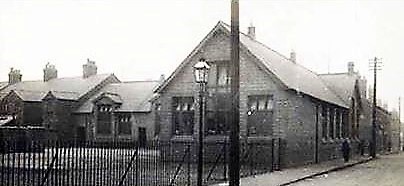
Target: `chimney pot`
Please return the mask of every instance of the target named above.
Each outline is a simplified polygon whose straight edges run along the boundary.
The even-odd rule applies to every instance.
[[[290,54],[290,60],[294,63],[296,63],[296,52],[292,50]]]
[[[8,75],[9,75],[9,80],[8,82],[10,85],[13,84],[20,82],[21,82],[22,78],[22,74],[19,72],[21,71],[13,68],[10,68],[10,71]]]
[[[43,70],[44,72],[43,77],[45,82],[50,80],[53,79],[57,78],[57,70],[55,66],[56,65],[53,65],[48,62]]]
[[[163,74],[161,74],[159,80],[160,82],[164,82],[165,80],[165,75]]]
[[[88,57],[87,59],[87,63],[83,65],[83,78],[87,78],[89,77],[97,74],[97,67],[95,63],[95,61],[91,61]]]
[[[355,73],[354,70],[354,62],[348,62],[348,73],[349,75],[353,75]]]
[[[255,40],[256,37],[255,28],[252,24],[248,27],[248,35],[250,38]]]

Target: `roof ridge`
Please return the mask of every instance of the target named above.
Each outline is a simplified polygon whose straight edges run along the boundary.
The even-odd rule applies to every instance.
[[[63,79],[74,78],[78,78],[83,76],[70,76],[68,77],[59,77],[49,80],[50,81],[57,79]],[[37,80],[25,80],[17,83],[17,84],[21,83],[30,82],[46,82],[44,81],[39,79]],[[92,76],[105,75],[111,75],[114,73],[101,73],[103,74],[98,74]],[[85,79],[89,79],[87,78],[82,78]],[[90,77],[92,77],[91,75]]]
[[[350,75],[346,72],[336,72],[334,73],[321,73],[317,74],[320,76],[333,75]]]
[[[63,93],[71,93],[80,94],[78,92],[72,91],[61,91],[53,90],[48,91],[50,92]]]
[[[49,91],[45,91],[31,90],[17,89],[11,89],[13,90],[9,90],[12,91],[27,92],[37,92],[42,93],[47,92]]]
[[[120,83],[130,83],[145,82],[159,82],[159,80],[132,80],[130,81],[123,81]],[[116,84],[120,84],[118,83],[113,83]]]
[[[265,44],[255,39],[250,38],[248,35],[241,31],[238,32],[243,35],[252,41],[257,43],[261,45],[267,49],[272,51],[281,57],[285,59],[291,63],[295,65],[299,66],[315,74],[316,75],[318,75],[319,74],[311,70],[299,63],[295,63],[293,62],[287,57],[283,54],[271,48]],[[232,27],[231,26],[224,22],[220,20],[219,23],[220,23],[228,27]]]
[[[344,103],[343,99],[334,91],[331,89],[317,73],[311,70],[299,63],[296,63],[292,61],[284,55],[277,51],[273,49],[261,42],[255,39],[253,39],[246,34],[242,32],[239,32],[250,41],[257,44],[265,49],[270,51],[279,56],[280,57],[280,61],[282,61],[282,59],[286,61],[288,61],[284,63],[289,63],[289,65],[293,65],[297,68],[301,69],[312,75],[317,79],[319,79],[319,83],[323,84],[321,85],[323,86],[329,90],[330,90],[330,93],[334,95],[336,99],[337,99],[343,103]],[[219,21],[219,25],[220,24],[223,26],[228,30],[229,25],[221,21]],[[332,101],[328,100],[328,102],[335,104],[337,104]],[[240,43],[243,43],[241,40]]]

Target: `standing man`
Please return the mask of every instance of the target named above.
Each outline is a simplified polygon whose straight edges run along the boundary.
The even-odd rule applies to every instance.
[[[341,150],[343,155],[344,161],[344,162],[348,162],[349,161],[350,151],[350,145],[348,140],[346,139],[345,139],[342,144],[342,146]]]

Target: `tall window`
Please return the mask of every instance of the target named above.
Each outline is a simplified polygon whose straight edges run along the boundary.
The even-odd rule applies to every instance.
[[[230,103],[230,95],[227,93],[217,93],[212,96],[212,98],[208,101],[207,116],[207,120],[205,128],[205,133],[208,135],[227,135],[225,134],[229,131],[230,113]]]
[[[357,122],[356,117],[356,105],[355,100],[353,97],[351,100],[351,107],[352,105],[351,112],[351,130],[350,137],[352,137],[352,138],[356,136],[356,120]]]
[[[227,62],[223,62],[221,63],[217,63],[217,82],[216,82],[218,86],[225,86],[230,84],[229,66]]]
[[[160,116],[161,108],[161,104],[159,103],[155,105],[155,125],[154,136],[158,136],[160,133],[161,118]]]
[[[248,135],[251,136],[268,136],[272,135],[273,113],[273,96],[271,95],[260,95],[256,96],[249,96],[248,99]]]
[[[335,110],[334,108],[330,108],[329,111],[329,134],[328,136],[332,139],[336,138],[335,137],[334,129],[335,125],[334,127],[335,123]]]
[[[97,125],[96,130],[97,134],[108,135],[112,134],[112,106],[108,105],[99,105],[98,108]]]
[[[327,107],[323,105],[321,111],[322,109],[321,113],[322,127],[322,138],[326,140],[327,138],[328,140],[328,125],[327,127],[328,123],[328,109]]]
[[[361,114],[359,108],[359,104],[356,104],[355,113],[356,114],[355,119],[356,117],[355,126],[355,137],[358,138],[359,138],[359,130],[360,118]]]
[[[191,135],[193,134],[194,124],[194,98],[192,97],[174,97],[173,100],[172,108],[173,112],[173,119],[174,135]]]
[[[349,123],[348,119],[349,121],[348,112],[346,111],[342,111],[342,134],[343,138],[345,138],[349,137]]]
[[[118,135],[131,135],[132,127],[130,119],[131,119],[131,115],[129,114],[118,114],[117,116],[116,114],[115,121],[116,119],[115,124],[117,125],[118,131]]]
[[[338,110],[336,110],[336,138],[341,138],[341,121],[342,117],[340,116],[342,116],[340,111]]]

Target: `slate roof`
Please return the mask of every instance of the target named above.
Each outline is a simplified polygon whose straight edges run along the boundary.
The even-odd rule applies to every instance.
[[[0,82],[0,90],[1,90],[7,86],[8,84],[8,82]]]
[[[50,90],[54,96],[60,99],[76,100],[78,99],[106,79],[111,76],[115,76],[112,74],[97,74],[99,75],[94,75],[87,78],[83,78],[82,76],[76,77],[72,77],[58,78],[52,79],[46,82],[42,80],[30,81],[23,81],[9,86],[0,91],[0,93],[7,94],[13,89],[24,101],[40,101]]]
[[[355,86],[357,78],[357,76],[355,75],[350,75],[347,73],[335,73],[331,74],[321,74],[319,75],[330,88],[347,104],[350,104],[350,99],[354,94]]]
[[[113,83],[107,85],[83,104],[75,113],[91,113],[93,110],[94,103],[92,103],[102,95],[109,97],[115,102],[121,102],[121,106],[116,110],[119,112],[147,112],[151,111],[151,104],[149,100],[153,97],[153,92],[155,88],[159,85],[159,81],[130,81],[132,82]]]
[[[274,74],[288,89],[292,89],[306,94],[321,100],[337,105],[348,108],[347,104],[336,95],[316,73],[298,64],[291,61],[286,57],[245,34],[240,32],[240,46],[241,50],[245,49],[258,59],[258,60],[269,72]],[[173,78],[187,62],[190,58],[203,44],[213,33],[219,29],[223,31],[230,37],[230,26],[221,21],[220,20],[215,27],[194,50],[180,65],[174,72],[157,90],[157,92],[161,91]]]
[[[5,92],[1,92],[1,90],[7,87],[8,83],[9,82],[0,82],[0,100],[5,96],[8,94]]]

